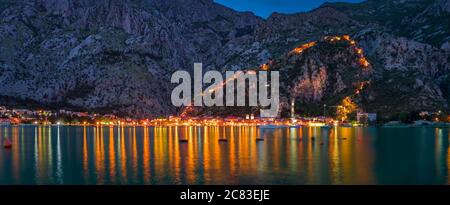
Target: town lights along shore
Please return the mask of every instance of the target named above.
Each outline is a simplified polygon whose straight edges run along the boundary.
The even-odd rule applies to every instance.
[[[279,71],[245,71],[227,71],[225,81],[223,79],[222,74],[218,71],[207,71],[203,77],[202,63],[194,63],[194,77],[192,80],[190,73],[186,71],[177,71],[172,75],[171,82],[180,84],[173,89],[171,97],[172,103],[176,107],[187,106],[192,106],[193,100],[193,106],[200,107],[224,106],[231,107],[248,105],[254,107],[259,106],[269,109],[260,109],[261,117],[272,118],[278,116],[279,106]],[[248,104],[246,102],[246,81],[249,80]],[[192,95],[192,81],[194,81],[194,95]],[[209,86],[203,91],[204,84],[212,84]],[[224,102],[224,86],[226,91],[226,99]],[[270,73],[270,84],[268,84],[268,79]],[[235,90],[237,94],[235,96]]]

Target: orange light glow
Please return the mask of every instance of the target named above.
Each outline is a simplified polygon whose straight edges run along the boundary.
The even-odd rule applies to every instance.
[[[351,39],[349,35],[343,35],[343,37],[342,38],[348,41],[351,41]]]
[[[370,64],[365,57],[363,57],[359,59],[359,61],[360,65],[361,65],[366,68],[370,66]]]
[[[290,52],[290,54],[300,54],[304,52],[305,50],[310,48],[316,45],[318,43],[314,42],[310,42],[308,43],[307,43],[295,48],[295,49]]]
[[[266,71],[270,69],[269,65],[268,64],[264,64],[260,66],[260,69]]]

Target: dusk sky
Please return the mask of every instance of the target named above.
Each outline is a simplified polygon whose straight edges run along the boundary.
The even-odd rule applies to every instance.
[[[364,0],[302,0],[215,0],[215,2],[225,5],[239,11],[252,11],[257,15],[266,18],[273,12],[286,13],[292,13],[306,11],[313,9],[318,7],[325,2],[360,2]]]

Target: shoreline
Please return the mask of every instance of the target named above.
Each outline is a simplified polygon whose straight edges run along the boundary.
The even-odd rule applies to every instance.
[[[242,126],[249,127],[257,127],[263,129],[271,129],[294,128],[321,128],[325,129],[336,128],[398,128],[402,129],[409,128],[450,128],[450,123],[440,124],[419,125],[409,124],[397,124],[393,125],[385,124],[380,125],[358,126],[321,126],[299,125],[277,125],[273,126],[265,124],[238,124],[234,125],[224,124],[218,124],[214,125],[208,124],[175,124],[157,125],[147,124],[149,125],[137,124],[118,124],[108,125],[86,124],[35,124],[24,123],[20,124],[0,124],[0,127],[4,127],[25,126],[40,126],[63,127],[187,127],[224,127],[238,127]]]

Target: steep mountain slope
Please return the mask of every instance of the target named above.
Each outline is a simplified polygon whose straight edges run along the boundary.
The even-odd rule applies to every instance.
[[[173,32],[173,28],[167,27],[164,18],[158,18],[157,12],[153,10],[144,11],[135,4],[130,4],[124,1],[64,1],[27,1],[16,3],[2,12],[0,29],[1,51],[0,62],[2,66],[0,81],[2,85],[0,89],[2,95],[34,100],[43,104],[62,106],[79,107],[86,109],[105,109],[132,114],[138,113],[147,114],[162,114],[174,109],[157,101],[161,100],[168,100],[168,88],[165,73],[177,66],[184,61],[176,53],[177,45],[169,41],[168,31]],[[167,59],[166,55],[171,55],[175,60]],[[144,32],[142,36],[132,34]]]
[[[171,84],[170,77],[173,72],[180,69],[192,71],[194,62],[203,62],[205,70],[215,69],[220,70],[257,69],[260,65],[271,62],[272,69],[280,69],[286,79],[282,97],[285,104],[292,98],[298,99],[301,111],[318,113],[320,109],[311,105],[338,105],[362,80],[357,74],[360,59],[355,59],[361,52],[370,66],[371,74],[366,76],[371,83],[360,93],[357,101],[360,107],[369,111],[386,112],[406,112],[414,110],[446,109],[450,98],[449,55],[448,0],[378,1],[372,0],[359,4],[329,3],[311,12],[290,15],[274,14],[265,20],[248,13],[237,12],[208,0],[102,0],[98,1],[82,0],[0,0],[0,104],[6,103],[6,99],[12,99],[16,102],[32,101],[44,107],[61,108],[67,107],[83,110],[95,110],[144,117],[174,114],[178,112],[170,103]],[[345,34],[350,34],[362,49],[355,53],[347,39],[329,43],[324,36],[341,36]],[[298,46],[317,40],[317,45],[301,55],[286,55]]]
[[[358,4],[336,3],[326,3],[321,7],[328,7],[336,9],[348,15],[355,20],[368,24],[375,24],[387,30],[393,34],[409,38],[413,40],[431,44],[437,46],[441,46],[450,40],[450,0],[445,0],[369,0]]]

